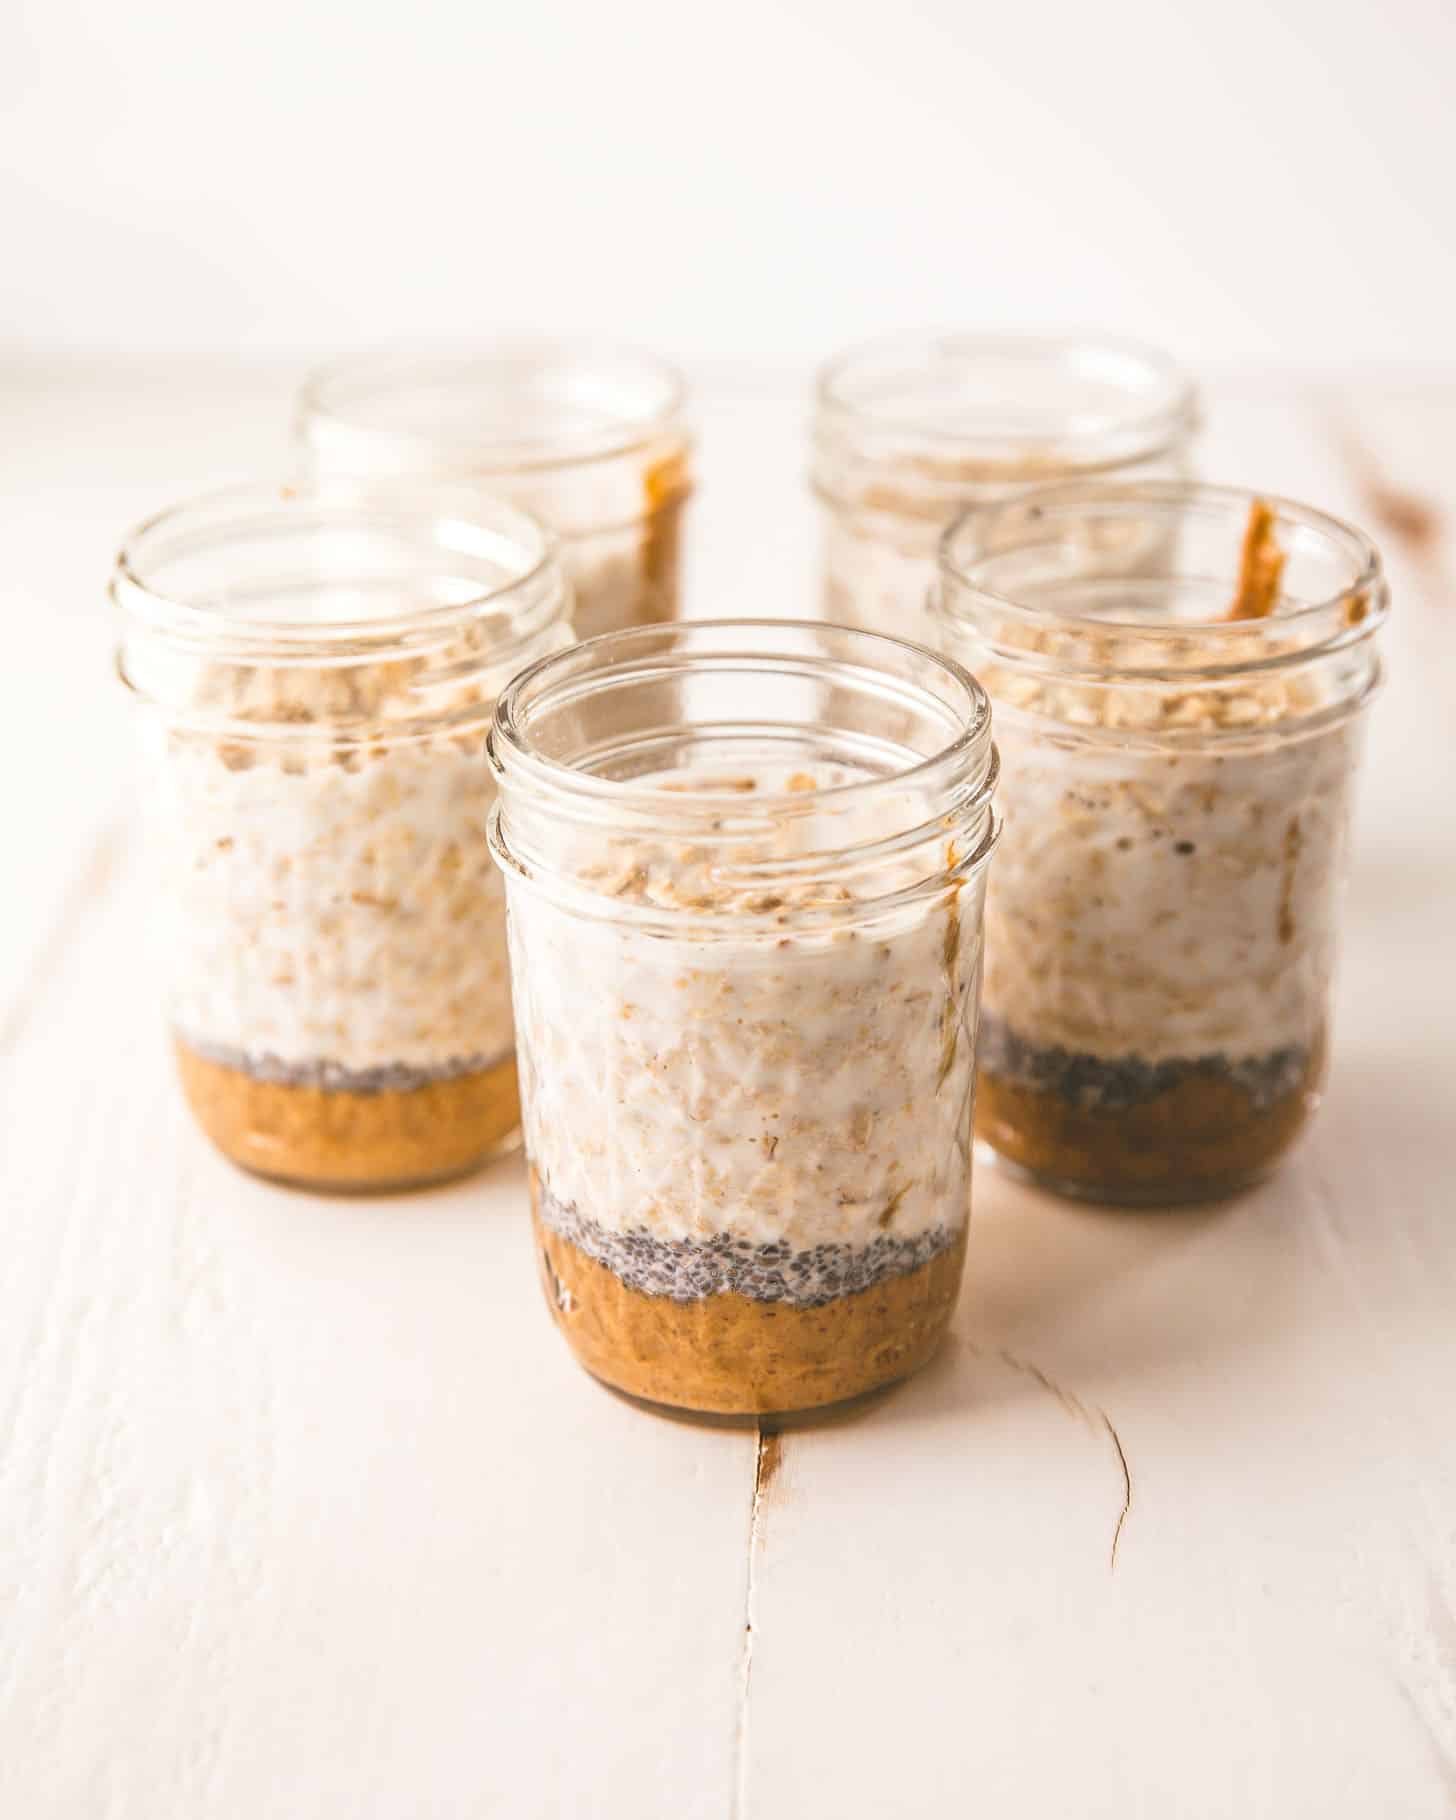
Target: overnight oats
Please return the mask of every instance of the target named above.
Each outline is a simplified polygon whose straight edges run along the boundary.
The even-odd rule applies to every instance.
[[[1048,489],[1011,513],[971,512],[945,536],[941,608],[947,648],[978,671],[995,704],[1008,833],[989,901],[978,1132],[1005,1158],[1061,1190],[1128,1204],[1215,1197],[1256,1181],[1287,1151],[1317,1103],[1325,1066],[1338,899],[1365,710],[1380,681],[1376,637],[1389,601],[1377,553],[1361,533],[1298,505],[1219,488],[1109,485]],[[1162,548],[1163,563],[1109,574],[1105,552],[1121,538],[1127,549]]]
[[[569,642],[569,595],[548,534],[518,512],[436,488],[373,492],[365,506],[347,489],[235,491],[186,505],[147,522],[123,546],[111,586],[122,616],[119,672],[138,700],[146,816],[156,872],[156,933],[180,1079],[199,1124],[233,1161],[273,1178],[330,1189],[377,1189],[441,1179],[469,1168],[508,1143],[519,1124],[502,888],[486,839],[494,786],[484,747],[498,690],[524,664]]]
[[[308,473],[371,479],[404,475],[447,476],[482,486],[488,494],[525,510],[553,529],[576,596],[575,623],[579,637],[672,620],[678,613],[680,520],[691,490],[691,443],[685,425],[685,387],[674,369],[645,354],[588,345],[545,342],[504,345],[458,356],[379,355],[346,359],[318,371],[305,382],[297,404],[296,430]]]
[[[1130,343],[966,334],[875,342],[834,359],[818,375],[812,436],[811,483],[823,509],[823,612],[826,619],[935,643],[938,636],[928,618],[940,538],[947,525],[968,507],[995,505],[1048,482],[1111,476],[1154,480],[1187,478],[1198,413],[1194,387],[1165,356]],[[1124,567],[1129,553],[1114,546],[1109,559]]]
[[[947,1326],[961,1279],[968,1216],[984,881],[997,830],[991,803],[996,767],[987,699],[960,666],[896,641],[836,628],[768,622],[703,622],[600,639],[530,670],[502,695],[490,744],[501,795],[491,835],[506,881],[525,1130],[540,1269],[550,1309],[581,1363],[612,1386],[664,1405],[733,1413],[799,1410],[845,1399],[903,1377],[928,1359]]]

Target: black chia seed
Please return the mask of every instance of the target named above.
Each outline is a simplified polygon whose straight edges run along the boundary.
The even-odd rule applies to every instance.
[[[1288,1044],[1257,1057],[1232,1060],[1222,1052],[1155,1062],[1132,1053],[1108,1058],[1058,1047],[1039,1047],[1019,1035],[1002,1020],[982,1012],[978,1062],[985,1074],[1060,1098],[1084,1112],[1116,1112],[1147,1102],[1193,1078],[1229,1080],[1242,1090],[1260,1111],[1298,1090],[1307,1073],[1311,1058],[1308,1046]]]
[[[267,1083],[365,1095],[388,1092],[405,1092],[437,1082],[480,1073],[508,1059],[504,1054],[491,1059],[478,1055],[452,1058],[443,1063],[425,1067],[394,1063],[356,1070],[329,1059],[289,1062],[267,1052],[257,1056],[214,1043],[198,1041],[179,1031],[178,1036],[188,1049],[203,1059]]]
[[[958,1232],[942,1226],[908,1239],[882,1233],[865,1246],[830,1242],[793,1252],[782,1239],[760,1245],[723,1231],[706,1240],[659,1238],[640,1228],[617,1233],[556,1200],[542,1185],[537,1198],[537,1213],[550,1229],[608,1269],[630,1289],[683,1304],[726,1292],[757,1300],[811,1309],[921,1267],[955,1242]]]

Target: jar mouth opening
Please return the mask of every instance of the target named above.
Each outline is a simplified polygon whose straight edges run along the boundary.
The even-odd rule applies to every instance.
[[[791,928],[838,927],[896,914],[958,887],[987,864],[1000,829],[993,805],[998,769],[989,698],[956,660],[882,634],[808,621],[699,620],[607,634],[531,666],[502,691],[487,746],[500,791],[489,829],[492,849],[503,870],[578,914],[632,923],[659,936],[681,931],[777,941]],[[642,861],[667,868],[653,896]],[[682,867],[700,883],[679,891],[672,881]]]
[[[629,347],[565,340],[525,339],[474,350],[431,354],[381,351],[342,358],[312,371],[303,382],[296,407],[300,434],[308,438],[314,425],[415,451],[413,465],[424,467],[443,459],[482,474],[545,470],[608,461],[648,447],[679,427],[686,401],[686,380],[676,368],[652,355]]]
[[[1011,502],[965,510],[941,535],[935,608],[950,626],[978,638],[999,660],[1076,679],[1137,682],[1233,679],[1305,663],[1372,638],[1388,612],[1389,594],[1377,548],[1362,531],[1325,512],[1270,494],[1190,482],[1077,482],[1025,491]],[[1238,586],[1242,543],[1251,513],[1260,503],[1269,509],[1275,543],[1285,559],[1279,590],[1268,614],[1253,619],[1227,616]]]
[[[850,436],[893,438],[931,463],[984,462],[988,468],[1007,467],[1037,455],[1069,468],[1147,455],[1192,432],[1197,420],[1197,389],[1169,356],[1135,342],[1114,338],[945,333],[883,339],[854,347],[825,364],[816,379],[816,404],[824,425]]]
[[[110,597],[126,614],[169,643],[240,661],[338,662],[411,654],[448,639],[467,623],[493,655],[527,643],[566,610],[570,600],[557,563],[555,537],[526,513],[468,490],[447,486],[329,481],[312,486],[254,484],[223,489],[160,512],[128,533],[115,559]]]
[[[805,621],[758,619],[692,621],[607,633],[537,661],[508,683],[497,704],[490,744],[492,762],[504,784],[519,779],[548,792],[575,813],[624,816],[700,839],[706,822],[727,819],[729,840],[761,825],[872,801],[893,791],[963,785],[978,807],[988,800],[995,778],[989,698],[974,677],[954,659],[887,635]],[[569,725],[594,712],[611,719],[610,697],[683,682],[734,687],[770,679],[811,688],[818,681],[831,681],[852,691],[876,691],[902,708],[940,721],[944,738],[930,753],[895,752],[888,742],[856,738],[852,730],[781,720],[738,721],[718,718],[614,728],[610,738],[586,742],[570,753],[560,734],[540,736],[552,715]],[[844,751],[880,759],[875,773],[811,790],[752,790],[710,775],[689,790],[636,781],[640,774],[659,780],[667,767],[656,763],[675,739],[772,743],[775,738],[842,734]]]

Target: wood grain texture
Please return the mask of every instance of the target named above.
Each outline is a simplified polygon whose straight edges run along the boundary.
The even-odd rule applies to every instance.
[[[39,358],[0,365],[5,422],[0,448],[0,617],[7,629],[7,658],[0,670],[0,758],[8,863],[2,876],[16,885],[0,894],[0,1048],[41,991],[81,906],[97,897],[126,837],[131,779],[126,703],[116,683],[105,591],[115,550],[133,524],[168,504],[278,464],[292,376],[284,369],[251,370],[241,363],[77,361]]]
[[[1310,1141],[1276,1182],[1221,1209],[1130,1216],[1058,1205],[983,1167],[956,1343],[930,1372],[851,1422],[788,1433],[774,1498],[761,1523],[742,1812],[766,1820],[814,1812],[930,1815],[961,1805],[1012,1816],[1446,1815],[1456,1797],[1456,1561],[1453,1557],[1456,1234],[1451,1193],[1451,992],[1445,955],[1456,892],[1456,818],[1439,810],[1436,778],[1451,775],[1450,700],[1436,684],[1453,638],[1419,599],[1424,574],[1393,549],[1398,604],[1389,642],[1391,682],[1376,711],[1351,890],[1330,1097]],[[1204,471],[1362,516],[1349,453],[1306,392],[1267,380],[1214,393]],[[1443,417],[1447,472],[1456,453],[1456,410]]]
[[[125,721],[99,595],[112,535],[139,510],[221,475],[218,448],[264,453],[289,379],[221,367],[40,373],[23,409],[30,458],[0,457],[0,492],[22,534],[4,586],[28,623],[25,661],[0,678],[0,756],[24,882],[0,906],[0,1813],[91,1820],[529,1816],[937,1816],[970,1808],[1006,1819],[1438,1816],[1456,1810],[1456,1221],[1453,1216],[1451,691],[1456,611],[1441,582],[1456,505],[1456,391],[1292,387],[1266,377],[1215,391],[1205,469],[1368,518],[1382,491],[1431,499],[1441,534],[1391,530],[1390,686],[1376,710],[1351,885],[1329,1100],[1309,1141],[1279,1180],[1229,1206],[1165,1215],[1085,1211],[981,1169],[966,1292],[950,1347],[918,1381],[833,1418],[763,1433],[656,1418],[598,1389],[575,1368],[537,1301],[519,1166],[397,1203],[314,1199],[242,1178],[207,1150],[177,1102],[143,964],[148,904],[126,818]],[[802,483],[802,396],[789,386],[730,383],[709,395],[690,563],[697,611],[793,613],[813,585],[816,525]]]
[[[654,1789],[672,1813],[718,1815],[732,1757],[753,1436],[657,1420],[600,1389],[576,1370],[539,1306],[518,1164],[445,1192],[367,1204],[282,1192],[236,1174],[189,1128],[174,1091],[149,996],[129,965],[144,939],[145,899],[134,874],[86,920],[3,1076],[7,1238],[0,1354],[4,1415],[0,1453],[0,1812],[93,1815],[616,1813],[628,1790]]]

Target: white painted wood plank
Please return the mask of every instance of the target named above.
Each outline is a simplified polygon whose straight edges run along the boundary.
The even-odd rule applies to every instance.
[[[115,539],[130,521],[174,498],[276,460],[290,375],[257,375],[229,363],[41,369],[10,380],[0,475],[10,621],[27,629],[0,704],[11,851],[23,857],[25,890],[5,893],[0,951],[0,1178],[5,1218],[0,1335],[0,1813],[244,1816],[278,1809],[301,1815],[639,1814],[644,1790],[684,1815],[722,1812],[737,1727],[753,1436],[657,1420],[597,1389],[570,1361],[538,1300],[518,1164],[437,1194],[364,1204],[289,1194],[238,1176],[208,1150],[177,1101],[144,974],[145,890],[129,840],[126,703],[112,676],[103,588]]]
[[[99,592],[115,530],[153,505],[264,457],[288,383],[223,365],[99,371],[44,396],[0,450],[3,524],[34,626],[60,620],[15,702],[26,852],[37,854],[30,921],[0,942],[0,1012],[23,1006],[0,1070],[0,1307],[0,1812],[127,1816],[329,1815],[930,1813],[953,1800],[1018,1820],[1057,1815],[1437,1815],[1456,1800],[1456,1589],[1452,1581],[1454,1240],[1448,1184],[1452,1006],[1444,966],[1456,853],[1432,787],[1448,717],[1438,685],[1428,569],[1398,560],[1392,686],[1378,713],[1358,848],[1330,1107],[1293,1171],[1232,1209],[1160,1219],[1068,1210],[984,1171],[959,1342],[922,1380],[850,1419],[791,1432],[765,1454],[750,1557],[751,1436],[657,1420],[593,1388],[562,1351],[536,1298],[517,1167],[402,1204],[316,1201],[239,1178],[207,1150],[176,1103],[138,963],[144,901],[125,840],[95,844],[110,815],[98,782],[125,734],[107,676]],[[802,480],[802,390],[726,375],[706,393],[702,493],[689,527],[696,612],[792,612],[813,593],[815,522]],[[1344,452],[1302,396],[1265,380],[1217,393],[1206,467],[1360,515]],[[1456,412],[1424,418],[1419,453],[1455,472]],[[76,736],[49,768],[27,758],[57,715]]]
[[[645,1793],[670,1814],[721,1816],[734,1745],[753,1436],[655,1419],[595,1386],[572,1363],[538,1301],[520,1165],[508,1164],[459,1188],[392,1201],[355,1202],[288,1193],[242,1177],[210,1152],[179,1107],[138,963],[146,898],[132,872],[87,916],[1,1077],[6,1242],[0,1262],[0,1812],[89,1820],[101,1815],[251,1820],[256,1815],[639,1815]]]
[[[31,616],[20,659],[0,672],[0,761],[6,859],[0,878],[0,1054],[10,1047],[56,965],[84,910],[105,888],[125,838],[130,759],[120,691],[107,668],[103,634],[93,620],[61,621],[49,618],[21,594],[0,590],[0,610],[14,623]]]
[[[1279,1179],[1227,1208],[1172,1215],[1107,1214],[1062,1205],[982,1169],[957,1342],[927,1375],[853,1419],[790,1431],[759,1513],[752,1575],[753,1647],[741,1774],[741,1812],[765,1820],[816,1812],[930,1815],[957,1803],[1013,1820],[1077,1816],[1439,1816],[1456,1804],[1456,1426],[1450,1415],[1456,1384],[1456,1221],[1452,1221],[1450,907],[1456,888],[1456,826],[1440,809],[1433,755],[1448,712],[1408,606],[1391,625],[1392,684],[1378,711],[1353,882],[1329,1102],[1308,1144]],[[1358,513],[1343,458],[1302,396],[1265,382],[1215,393],[1205,471]],[[1112,1563],[1126,1461],[1132,1494]],[[1402,591],[1419,579],[1397,564]],[[1456,410],[1444,446],[1456,453]]]
[[[1358,414],[1352,414],[1348,397],[1330,387],[1317,396],[1325,419],[1341,430],[1348,477],[1362,512],[1386,545],[1406,600],[1422,660],[1445,665],[1448,684],[1456,677],[1456,638],[1449,629],[1456,614],[1456,440],[1450,427],[1456,415],[1456,375],[1444,381],[1393,387],[1361,400]]]
[[[278,461],[292,375],[285,369],[250,370],[240,363],[11,360],[0,362],[0,621],[6,628],[7,654],[0,671],[0,796],[5,808],[5,890],[0,892],[0,1037],[41,987],[78,914],[117,857],[131,785],[125,703],[112,671],[113,630],[104,600],[114,552],[129,526],[169,503]]]

